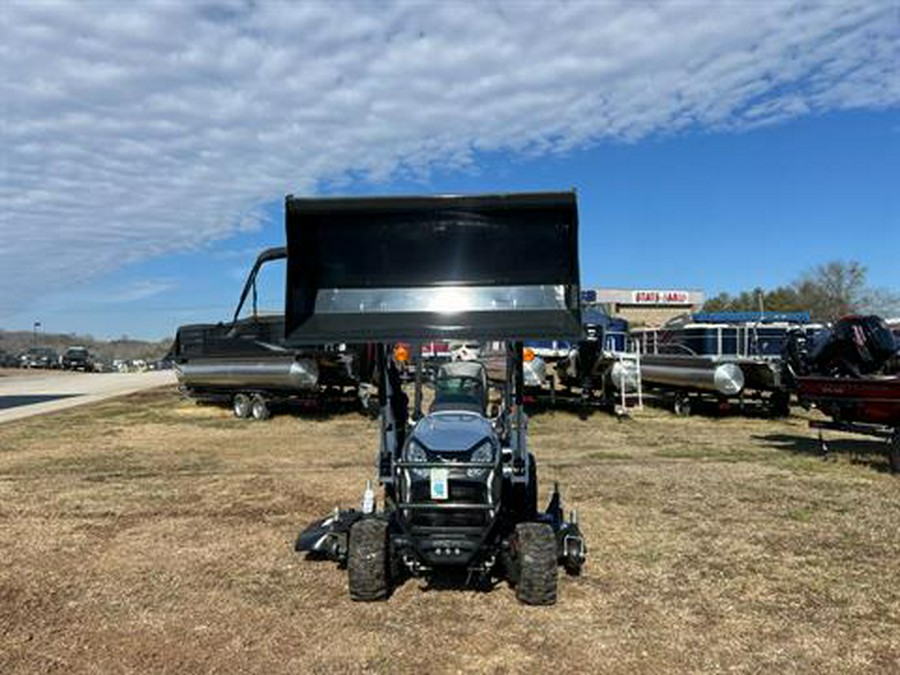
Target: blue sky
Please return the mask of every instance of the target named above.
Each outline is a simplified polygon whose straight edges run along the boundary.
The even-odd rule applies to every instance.
[[[247,270],[259,249],[283,243],[282,195],[480,192],[577,188],[579,194],[583,286],[700,288],[709,294],[785,284],[812,266],[834,259],[858,260],[868,266],[870,284],[900,291],[900,74],[900,12],[888,2],[813,6],[790,3],[603,5],[482,4],[406,5],[303,5],[284,13],[278,5],[235,2],[208,8],[136,4],[130,11],[110,12],[107,5],[13,6],[0,20],[0,73],[4,126],[0,190],[0,328],[27,329],[40,320],[47,331],[162,338],[183,322],[224,320],[232,311]]]

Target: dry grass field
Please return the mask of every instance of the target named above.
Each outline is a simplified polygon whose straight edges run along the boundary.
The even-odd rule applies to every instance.
[[[345,574],[332,564],[308,561],[291,550],[298,529],[338,504],[354,505],[373,470],[376,423],[354,414],[317,419],[280,416],[265,424],[236,420],[225,410],[182,402],[173,390],[161,390],[0,426],[0,672],[150,673],[531,672],[900,672],[900,478],[891,476],[874,440],[840,440],[833,445],[842,451],[834,461],[821,461],[803,416],[780,421],[734,417],[682,419],[654,409],[622,422],[600,413],[584,423],[568,412],[545,413],[531,418],[531,437],[545,491],[559,479],[569,506],[578,507],[591,552],[582,578],[561,577],[560,603],[547,609],[520,606],[505,583],[486,592],[407,581],[385,604],[354,604],[347,598]]]

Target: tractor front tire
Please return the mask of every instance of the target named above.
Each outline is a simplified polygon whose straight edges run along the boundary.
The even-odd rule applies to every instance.
[[[373,518],[366,518],[356,522],[350,529],[348,559],[348,581],[351,600],[364,602],[386,600],[390,591],[388,525],[385,521]]]
[[[551,526],[545,523],[525,522],[516,526],[516,541],[518,576],[516,587],[516,597],[520,602],[530,605],[551,605],[556,602],[558,581],[556,536]]]

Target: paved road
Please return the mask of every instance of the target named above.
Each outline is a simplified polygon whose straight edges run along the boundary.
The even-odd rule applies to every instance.
[[[161,371],[142,373],[96,373],[48,372],[35,375],[33,371],[27,374],[17,374],[0,377],[0,423],[77,406],[160,386],[175,384],[176,380],[174,371]]]

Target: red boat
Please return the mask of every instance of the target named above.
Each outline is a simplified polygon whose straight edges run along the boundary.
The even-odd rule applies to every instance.
[[[824,429],[848,432],[882,438],[886,443],[885,450],[892,473],[900,473],[900,376],[869,376],[858,378],[850,378],[819,376],[802,376],[797,379],[797,392],[800,402],[805,405],[814,405],[833,419],[828,421],[811,420],[809,426],[820,430],[819,438],[823,452],[827,457],[828,447],[820,432]]]
[[[821,430],[828,429],[868,435],[884,439],[891,470],[900,474],[900,374],[897,370],[897,362],[900,357],[900,345],[886,322],[878,316],[845,316],[823,333],[811,347],[803,335],[792,334],[783,353],[787,375],[794,382],[799,402],[805,406],[815,406],[832,419],[827,421],[810,420],[810,426],[818,429],[823,452],[827,454],[827,444],[821,435]]]
[[[847,378],[816,376],[802,376],[798,378],[798,396],[802,402],[813,404],[824,413],[839,422],[858,423],[880,425],[900,429],[900,376],[875,376],[856,378]]]

